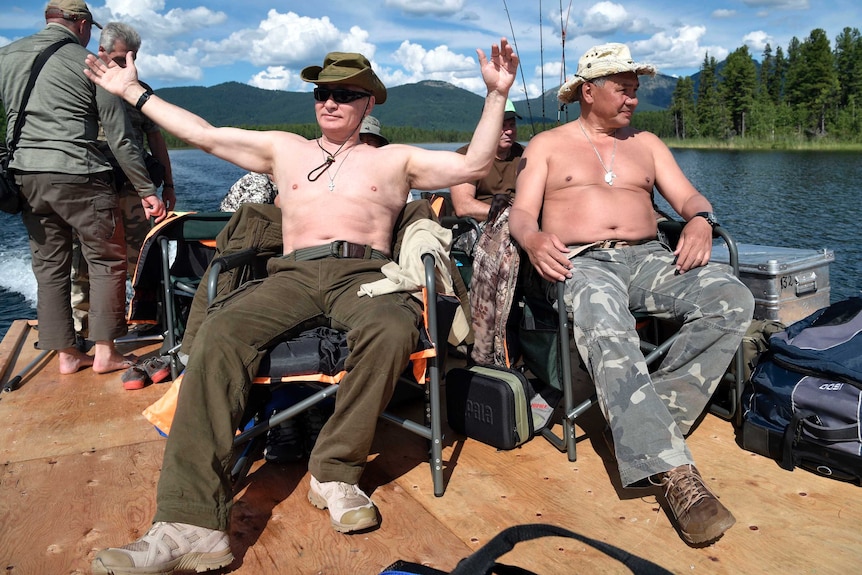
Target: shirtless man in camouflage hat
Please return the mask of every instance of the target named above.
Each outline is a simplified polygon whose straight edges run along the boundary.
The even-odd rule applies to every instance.
[[[544,280],[566,282],[565,304],[571,316],[576,345],[596,387],[600,405],[607,420],[623,486],[660,484],[683,539],[692,544],[702,544],[720,537],[736,520],[706,486],[696,468],[685,438],[706,407],[751,321],[754,306],[752,293],[724,265],[709,263],[715,219],[712,207],[683,174],[668,148],[654,135],[629,126],[637,103],[638,75],[655,74],[654,66],[634,62],[627,47],[619,43],[593,47],[580,59],[577,74],[560,88],[559,99],[565,103],[580,101],[580,119],[537,135],[526,148],[509,219],[510,231]],[[680,322],[679,336],[659,368],[650,375],[639,346],[633,313],[645,313]],[[654,186],[687,222],[674,252],[656,240],[657,226],[651,198]]]

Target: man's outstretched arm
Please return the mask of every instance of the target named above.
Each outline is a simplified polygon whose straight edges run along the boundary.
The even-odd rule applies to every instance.
[[[267,132],[257,132],[232,128],[216,128],[202,118],[151,93],[138,81],[133,52],[126,53],[126,67],[121,67],[112,61],[110,67],[93,54],[87,55],[85,74],[95,83],[111,93],[119,96],[136,107],[168,132],[188,143],[207,152],[251,171],[266,173],[272,173],[272,144]]]

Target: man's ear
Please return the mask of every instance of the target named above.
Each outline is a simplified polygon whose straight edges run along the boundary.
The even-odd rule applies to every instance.
[[[585,82],[581,87],[581,100],[587,102],[592,103],[594,99],[592,92],[595,87],[593,83],[589,82]]]

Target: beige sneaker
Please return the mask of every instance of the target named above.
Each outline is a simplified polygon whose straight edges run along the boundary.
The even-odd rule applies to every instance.
[[[176,571],[200,573],[228,566],[233,562],[233,556],[230,550],[228,534],[224,532],[186,524],[158,522],[154,524],[146,534],[138,540],[122,547],[104,549],[97,554],[92,564],[92,575],[169,575]]]
[[[666,500],[673,514],[683,539],[692,544],[703,544],[718,538],[735,523],[735,518],[731,513],[706,486],[694,465],[682,465],[660,475],[659,484],[664,487]]]
[[[368,529],[379,525],[377,509],[372,501],[358,486],[340,482],[320,482],[312,476],[308,496],[309,501],[317,508],[329,510],[332,525],[337,532],[348,533]]]

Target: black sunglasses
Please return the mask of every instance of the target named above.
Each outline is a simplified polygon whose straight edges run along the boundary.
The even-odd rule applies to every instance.
[[[313,92],[315,100],[319,102],[325,102],[331,97],[337,103],[342,104],[349,103],[362,98],[371,97],[370,93],[338,88],[326,88],[316,87]]]

